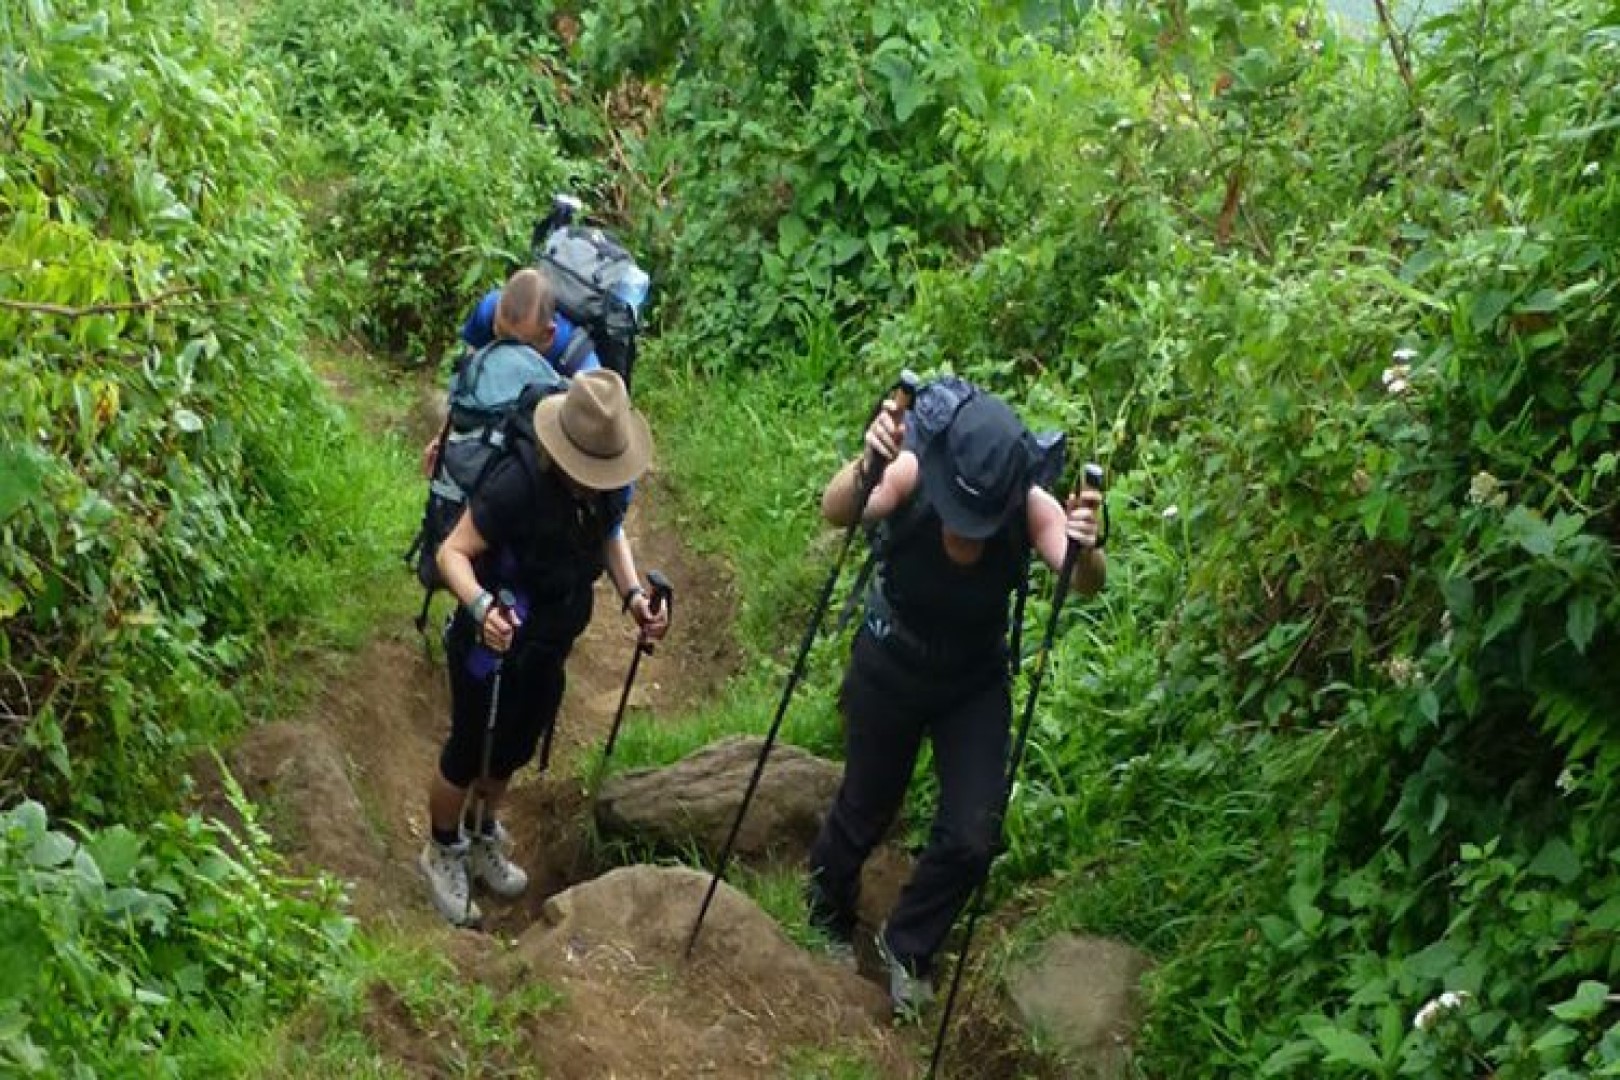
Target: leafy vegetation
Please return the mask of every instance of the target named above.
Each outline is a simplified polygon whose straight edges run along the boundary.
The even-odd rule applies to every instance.
[[[1588,1076],[1617,1068],[1616,671],[1615,269],[1620,227],[1615,72],[1620,16],[1608,0],[1463,0],[1389,38],[1376,22],[1352,34],[1316,6],[1188,0],[1171,4],[754,2],[550,4],[269,0],[240,39],[195,5],[34,0],[0,15],[0,331],[13,346],[0,361],[0,645],[6,725],[0,784],[94,823],[150,806],[180,757],[237,720],[241,674],[285,633],[348,634],[318,566],[365,590],[408,516],[396,447],[357,438],[298,356],[305,321],[399,356],[438,358],[470,301],[524,255],[529,226],[557,186],[580,187],[650,255],[661,302],[640,385],[694,541],[736,565],[753,664],[724,702],[678,732],[629,731],[618,763],[667,759],[717,731],[763,728],[782,661],[826,564],[814,497],[898,368],[961,372],[1017,400],[1033,425],[1060,427],[1110,467],[1115,531],[1109,592],[1068,616],[1011,816],[997,893],[1043,898],[1021,936],[1078,928],[1128,937],[1158,957],[1140,1060],[1147,1076]],[[82,1013],[2,1026],[12,1057],[63,1068],[182,1033],[289,1002],[295,956],[329,957],[336,937],[291,934],[286,952],[222,952],[220,962],[273,973],[199,1001],[177,973],[215,958],[157,948],[150,921],[112,946],[103,849],[135,836],[92,825],[79,847],[17,803],[0,891],[30,923],[8,937],[59,967]],[[229,919],[328,926],[318,897],[263,906],[298,889],[235,853]],[[836,747],[832,694],[841,644],[821,643],[789,730],[818,749]],[[138,844],[153,867],[214,866],[220,836],[168,818]],[[793,890],[771,878],[757,888],[792,924]],[[155,905],[169,884],[128,871]]]
[[[340,957],[351,927],[336,911],[337,883],[299,881],[285,877],[278,858],[237,791],[235,806],[248,817],[241,832],[169,813],[136,832],[122,825],[74,833],[50,827],[44,808],[27,800],[0,814],[0,894],[7,898],[0,921],[0,1068],[21,1076],[186,1075],[193,1049],[232,1027],[294,1004]]]
[[[563,156],[563,143],[581,138],[590,113],[563,107],[569,89],[547,38],[533,33],[519,10],[447,0],[407,6],[376,0],[297,0],[269,5],[251,25],[258,61],[275,75],[281,105],[311,145],[302,180],[312,197],[313,226],[323,258],[320,295],[329,319],[388,355],[436,362],[444,355],[472,300],[527,259],[530,228],[555,192],[588,181],[598,172]]]
[[[971,38],[946,18],[873,13],[870,25],[834,3],[767,9],[751,32],[752,73],[732,77],[697,25],[639,20],[644,36],[685,34],[679,50],[643,39],[580,51],[600,85],[621,74],[668,79],[667,108],[643,151],[648,174],[671,177],[672,205],[646,211],[676,268],[665,342],[709,374],[701,409],[679,379],[667,420],[701,432],[714,404],[762,393],[748,369],[773,364],[763,397],[794,401],[791,359],[818,356],[811,329],[832,323],[846,360],[795,382],[814,404],[769,414],[778,446],[827,445],[828,416],[841,415],[847,453],[868,397],[900,366],[957,369],[1022,401],[1029,419],[1083,434],[1112,468],[1118,536],[1109,595],[1074,617],[1050,684],[1010,825],[1005,885],[1034,879],[1057,898],[1030,929],[1084,928],[1127,935],[1160,956],[1143,1068],[1158,1075],[1579,1075],[1612,1067],[1617,1037],[1604,998],[1615,972],[1612,794],[1615,597],[1614,322],[1614,11],[1599,3],[1456,4],[1398,44],[1409,82],[1382,39],[1346,37],[1325,16],[1269,5],[1173,5],[1092,12],[1083,22],[1015,23],[987,4]],[[996,195],[978,233],[930,228],[936,247],[878,288],[858,261],[820,291],[766,270],[851,228],[836,212],[801,213],[824,101],[872,86],[872,69],[833,71],[824,58],[871,25],[968,55],[989,109],[964,99],[926,125],[874,107],[857,122],[905,129],[878,147],[851,139],[824,160],[912,222],[925,214],[880,181],[897,145],[947,165],[964,199]],[[729,551],[770,544],[749,495],[698,480],[697,505],[714,508]],[[762,479],[809,514],[829,461],[823,451],[770,458]],[[790,559],[743,577],[760,596],[817,574]],[[737,440],[735,425],[676,457],[695,462]],[[696,158],[727,163],[718,175],[690,176],[668,165]],[[1461,1005],[1413,1019],[1445,990]],[[736,178],[793,176],[774,192]],[[707,266],[688,253],[695,241],[726,262]]]

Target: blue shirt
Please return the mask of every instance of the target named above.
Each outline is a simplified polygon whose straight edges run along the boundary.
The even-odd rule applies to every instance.
[[[460,336],[470,348],[480,349],[495,339],[494,327],[495,315],[501,291],[498,287],[490,291],[477,303],[463,324]],[[555,332],[551,343],[544,353],[545,357],[555,365],[559,364],[576,329],[573,323],[558,311],[554,316]],[[587,354],[572,371],[559,371],[567,377],[581,372],[596,369],[601,366],[594,350]]]

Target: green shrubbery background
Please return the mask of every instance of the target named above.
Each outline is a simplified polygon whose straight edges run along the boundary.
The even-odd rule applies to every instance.
[[[150,804],[181,754],[237,721],[241,672],[298,626],[349,627],[324,607],[327,568],[363,588],[393,553],[413,497],[394,451],[359,441],[299,358],[306,326],[401,359],[438,361],[469,303],[525,255],[530,224],[560,186],[580,190],[647,256],[658,298],[641,384],[689,538],[736,565],[751,671],[693,730],[764,726],[780,661],[820,571],[814,496],[898,368],[959,371],[1018,400],[1033,425],[1062,427],[1110,468],[1116,534],[1108,593],[1072,615],[1044,695],[996,889],[1041,901],[1008,949],[1060,927],[1123,935],[1158,958],[1139,1064],[1146,1075],[1603,1076],[1620,1062],[1609,988],[1620,978],[1616,718],[1615,250],[1620,231],[1620,10],[1607,0],[1463,1],[1410,32],[1406,81],[1376,25],[1349,31],[1310,6],[1186,0],[1172,4],[751,2],[550,4],[272,0],[242,29],[168,0],[102,6],[38,1],[0,18],[0,295],[76,311],[0,309],[8,394],[0,405],[0,636],[6,789],[103,823]],[[830,691],[842,646],[825,642],[789,730],[799,741],[836,746]],[[671,756],[691,741],[630,733],[624,761]],[[1471,996],[1427,1031],[1412,1018],[1444,990]]]

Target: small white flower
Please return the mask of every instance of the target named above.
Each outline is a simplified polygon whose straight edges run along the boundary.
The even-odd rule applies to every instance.
[[[1596,176],[1600,170],[1600,165],[1598,161],[1593,161],[1585,165],[1581,174],[1583,178],[1590,178]]]
[[[1161,516],[1164,521],[1169,522],[1176,520],[1179,515],[1179,509],[1177,505],[1171,504],[1164,509]]]
[[[1133,121],[1129,118],[1122,118],[1116,122],[1113,129],[1117,132],[1122,132],[1129,131],[1133,126]]]
[[[1413,1026],[1415,1030],[1428,1031],[1448,1012],[1460,1009],[1472,999],[1472,995],[1464,991],[1446,991],[1437,998],[1426,1003],[1414,1017]]]
[[[1403,346],[1393,350],[1392,357],[1398,364],[1407,365],[1417,358],[1418,353],[1414,348],[1407,346]]]
[[[1423,682],[1422,674],[1412,657],[1398,656],[1386,660],[1382,666],[1386,675],[1395,686],[1401,688],[1409,688]]]
[[[1382,373],[1381,380],[1386,389],[1391,393],[1397,394],[1405,390],[1409,384],[1410,366],[1405,363],[1397,363],[1396,365],[1386,368]],[[1401,389],[1395,389],[1398,383]]]
[[[1501,491],[1501,482],[1487,471],[1479,471],[1471,480],[1467,497],[1468,502],[1475,506],[1498,505],[1505,500],[1505,496]]]
[[[1386,387],[1389,394],[1398,396],[1409,390],[1409,383],[1404,379],[1397,378],[1388,383]]]

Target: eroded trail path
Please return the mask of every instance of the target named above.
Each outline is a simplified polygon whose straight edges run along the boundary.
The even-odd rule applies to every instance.
[[[393,927],[438,943],[464,973],[503,993],[534,979],[562,992],[563,1002],[533,1017],[520,1057],[559,1077],[765,1076],[818,1075],[803,1064],[827,1047],[869,1062],[875,1075],[909,1075],[911,1053],[887,1024],[884,995],[847,967],[797,950],[750,900],[724,889],[693,962],[682,962],[679,950],[708,878],[680,868],[600,867],[588,841],[589,802],[578,778],[609,732],[633,646],[633,630],[603,582],[593,623],[576,646],[548,773],[528,767],[516,776],[504,816],[532,882],[526,897],[508,904],[484,898],[484,932],[452,931],[432,912],[414,866],[425,832],[425,792],[448,721],[448,692],[439,649],[429,656],[409,622],[380,627],[369,645],[337,666],[321,699],[306,718],[253,729],[229,757],[248,795],[266,807],[270,830],[299,865],[330,872],[353,884],[355,911],[364,924]],[[738,662],[730,631],[734,597],[724,572],[689,553],[655,515],[668,490],[656,475],[645,486],[629,524],[641,570],[662,569],[678,589],[676,630],[641,666],[626,725],[655,723],[714,696]],[[409,1011],[382,996],[374,1000],[367,1033],[412,1076],[454,1075],[454,1054],[412,1023]]]

